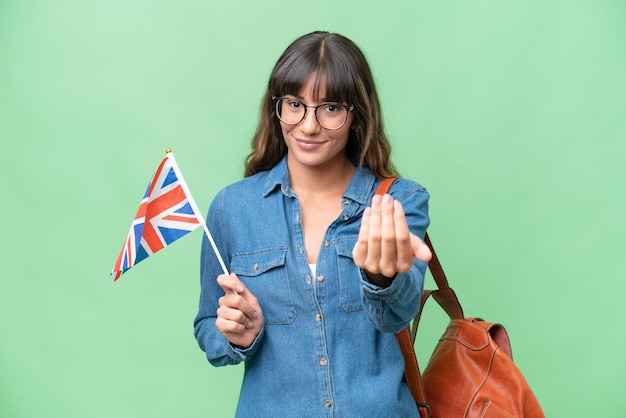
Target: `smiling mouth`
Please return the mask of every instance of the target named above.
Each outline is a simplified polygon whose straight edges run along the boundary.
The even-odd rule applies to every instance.
[[[319,141],[315,141],[300,139],[296,139],[296,141],[302,144],[307,145],[312,145],[310,146],[316,145],[320,145],[324,143],[324,141],[320,142]]]

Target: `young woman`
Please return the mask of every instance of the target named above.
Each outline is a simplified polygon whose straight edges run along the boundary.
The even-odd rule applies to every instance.
[[[399,178],[385,196],[373,196],[381,179],[398,175],[390,160],[390,146],[384,133],[379,102],[369,65],[359,48],[350,40],[338,34],[315,32],[300,37],[287,48],[274,67],[262,105],[260,121],[246,165],[244,179],[223,189],[212,202],[207,222],[231,275],[225,275],[206,237],[202,247],[200,304],[195,323],[195,336],[211,364],[219,366],[245,362],[245,371],[236,416],[249,417],[392,417],[419,416],[403,377],[404,362],[394,333],[406,326],[418,310],[429,249],[421,240],[428,225],[428,193],[421,185]]]

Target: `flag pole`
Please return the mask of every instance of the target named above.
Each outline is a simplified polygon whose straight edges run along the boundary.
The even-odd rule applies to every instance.
[[[166,152],[167,158],[171,159],[174,171],[179,180],[184,192],[188,199],[189,203],[197,218],[200,222],[219,262],[224,274],[229,275],[229,273],[218,249],[202,215],[192,196],[177,164],[171,149],[167,147]]]

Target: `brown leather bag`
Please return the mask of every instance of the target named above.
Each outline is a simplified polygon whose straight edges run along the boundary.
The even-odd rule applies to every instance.
[[[512,360],[511,346],[505,328],[499,324],[486,322],[479,318],[465,318],[456,294],[449,284],[427,233],[424,240],[433,253],[429,268],[437,286],[438,290],[426,290],[422,296],[420,309],[413,322],[411,331],[408,326],[396,335],[405,360],[405,379],[417,404],[421,418],[516,418],[520,417],[543,418],[544,414],[536,398],[524,377]],[[449,316],[451,321],[436,346],[424,372],[420,372],[414,348],[414,342],[424,304],[431,295]],[[395,179],[391,178],[383,180],[376,194],[384,194]]]

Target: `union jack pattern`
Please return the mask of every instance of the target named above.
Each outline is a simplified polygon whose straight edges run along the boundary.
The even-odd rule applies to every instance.
[[[120,253],[115,263],[111,276],[115,281],[127,270],[151,255],[204,224],[204,220],[197,212],[197,208],[180,173],[172,154],[168,154],[162,161],[150,181]]]

